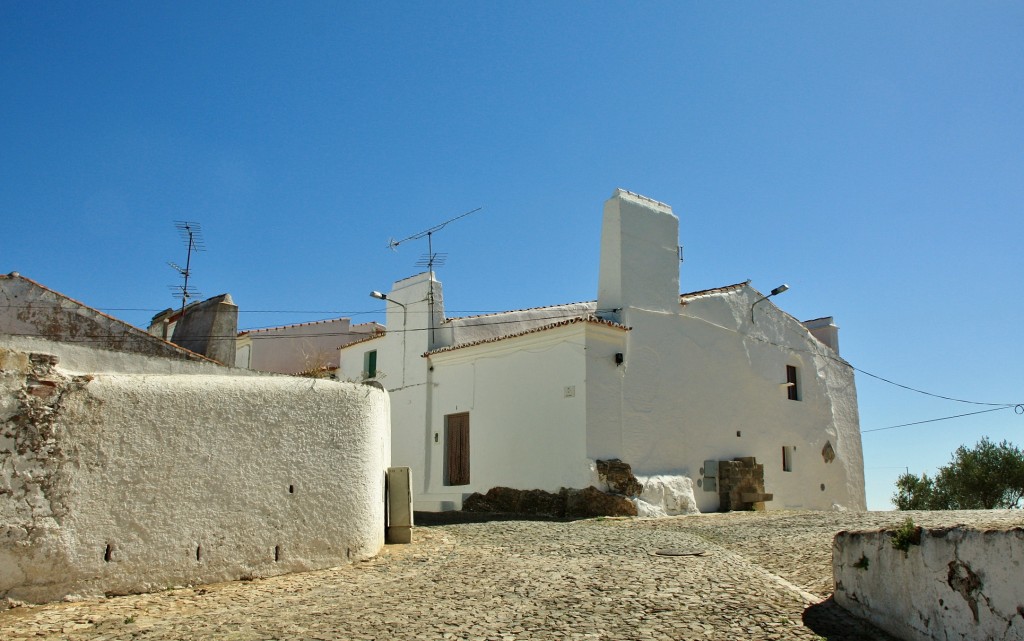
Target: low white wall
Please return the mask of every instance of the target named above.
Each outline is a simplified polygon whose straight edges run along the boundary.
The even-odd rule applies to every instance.
[[[836,584],[834,599],[842,607],[903,639],[912,640],[995,639],[1024,640],[1024,529],[978,531],[962,527],[920,530],[920,543],[910,545],[905,552],[892,547],[893,531],[841,532],[835,537],[833,545],[833,571]]]
[[[384,543],[384,472],[389,462],[387,393],[369,386],[278,376],[99,374],[75,377],[37,356],[0,349],[0,598],[39,602],[68,596],[147,591],[178,584],[193,584],[329,567],[375,555]]]

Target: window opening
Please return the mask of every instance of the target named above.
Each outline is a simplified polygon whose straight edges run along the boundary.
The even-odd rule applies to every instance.
[[[788,398],[790,400],[799,401],[800,399],[798,380],[798,369],[796,366],[788,365],[786,367],[786,383]]]
[[[364,367],[363,365],[364,378],[373,378],[377,376],[377,350],[372,350],[364,353]]]
[[[793,459],[795,447],[793,446],[782,446],[782,467],[784,472],[793,472]]]

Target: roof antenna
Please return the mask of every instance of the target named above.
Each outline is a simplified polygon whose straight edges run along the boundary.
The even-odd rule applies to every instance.
[[[428,253],[422,256],[416,264],[416,266],[426,266],[431,273],[435,264],[443,266],[448,254],[435,254],[432,250],[432,237],[433,233],[439,231],[451,223],[479,211],[483,208],[479,207],[467,212],[427,229],[400,240],[390,239],[387,247],[395,251],[398,246],[406,241],[420,239],[424,237],[428,238]]]
[[[432,279],[433,275],[433,269],[435,265],[443,265],[448,254],[435,254],[432,249],[432,234],[441,230],[451,223],[481,210],[483,207],[479,207],[400,240],[390,239],[387,246],[394,251],[401,244],[407,241],[419,239],[426,237],[428,241],[428,253],[420,258],[415,265],[427,267]],[[432,284],[428,291],[428,296],[431,350],[434,346],[434,294]]]
[[[198,222],[190,221],[175,221],[175,228],[179,230],[179,235],[187,245],[187,252],[186,267],[182,267],[173,262],[167,263],[183,277],[183,285],[171,286],[174,297],[181,296],[181,317],[183,317],[188,299],[201,295],[201,293],[189,287],[191,257],[193,253],[205,250],[201,226]]]

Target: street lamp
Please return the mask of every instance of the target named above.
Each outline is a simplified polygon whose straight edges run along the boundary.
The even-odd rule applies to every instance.
[[[759,303],[772,297],[782,293],[788,290],[789,288],[788,284],[783,284],[771,290],[770,294],[762,297],[756,301],[751,305],[751,319],[752,323],[756,322],[754,318],[754,307]]]
[[[407,307],[403,303],[389,298],[386,294],[375,290],[370,292],[370,297],[388,302],[394,303],[402,307],[403,311],[402,344],[402,374],[401,387],[404,387],[406,375],[406,351]]]

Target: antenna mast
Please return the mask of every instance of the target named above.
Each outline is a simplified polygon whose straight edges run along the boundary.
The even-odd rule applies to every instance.
[[[415,265],[427,267],[429,273],[433,276],[433,269],[435,265],[443,265],[447,257],[447,253],[435,254],[432,249],[432,234],[441,230],[451,223],[480,211],[483,207],[479,207],[400,240],[390,239],[387,245],[389,249],[396,251],[398,246],[406,241],[419,239],[426,237],[428,241],[428,253],[419,260]],[[431,283],[428,293],[430,340],[432,347],[434,343],[434,299],[433,288]]]
[[[186,266],[183,268],[172,262],[167,263],[183,277],[183,284],[171,287],[174,297],[181,296],[181,317],[183,317],[188,299],[201,295],[198,291],[189,288],[191,257],[193,253],[205,250],[201,226],[198,222],[190,221],[175,221],[175,227],[179,232],[179,236],[187,243],[187,253]]]

